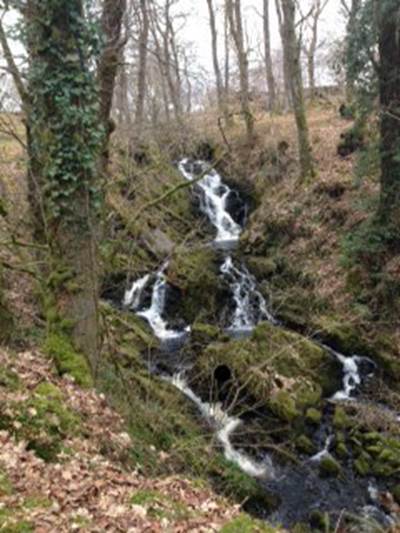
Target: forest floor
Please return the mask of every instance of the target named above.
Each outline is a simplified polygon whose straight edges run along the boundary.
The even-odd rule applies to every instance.
[[[127,463],[131,441],[120,416],[108,406],[106,399],[92,390],[84,390],[68,378],[59,378],[50,361],[37,351],[12,353],[2,349],[0,357],[0,531],[14,532],[87,531],[155,532],[160,531],[220,531],[224,524],[231,523],[226,531],[239,531],[232,520],[239,515],[238,507],[218,497],[205,487],[177,476],[154,479],[146,478],[136,469],[130,469]]]

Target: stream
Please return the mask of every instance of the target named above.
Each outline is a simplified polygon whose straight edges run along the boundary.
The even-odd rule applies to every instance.
[[[305,519],[313,509],[339,513],[342,508],[366,518],[372,517],[384,526],[390,525],[392,518],[383,512],[376,500],[377,490],[374,479],[361,479],[349,470],[343,478],[321,478],[318,474],[318,464],[330,451],[334,439],[334,435],[329,416],[323,418],[319,431],[320,451],[300,465],[280,465],[270,454],[254,457],[232,444],[232,437],[240,425],[242,435],[246,433],[246,420],[233,416],[223,409],[222,404],[203,401],[190,386],[185,374],[185,369],[178,364],[170,375],[165,373],[159,376],[175,387],[191,401],[213,430],[226,459],[234,463],[247,475],[257,478],[265,490],[279,496],[281,503],[273,513],[258,513],[270,522],[288,527]],[[238,248],[239,239],[246,221],[247,208],[237,192],[224,183],[220,175],[214,170],[208,170],[207,162],[184,159],[177,166],[185,179],[192,181],[205,171],[205,176],[191,187],[199,197],[201,210],[215,230],[215,237],[212,244],[222,255],[220,275],[230,289],[232,311],[225,331],[234,339],[249,335],[260,322],[267,321],[275,326],[280,325],[259,289],[255,278],[233,252]],[[166,353],[177,353],[190,336],[191,329],[189,324],[176,328],[171,325],[166,314],[166,297],[170,288],[167,279],[168,260],[157,271],[134,281],[124,297],[123,305],[146,320]],[[333,402],[356,401],[356,394],[365,381],[373,375],[376,367],[371,360],[360,355],[346,356],[315,340],[318,344],[334,358],[342,370],[342,385],[327,402],[326,410],[331,409]],[[151,293],[150,305],[144,305],[146,291]]]

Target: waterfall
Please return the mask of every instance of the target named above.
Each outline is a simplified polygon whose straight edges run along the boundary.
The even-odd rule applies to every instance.
[[[229,199],[234,193],[222,180],[220,175],[214,170],[207,170],[206,162],[184,159],[179,164],[179,170],[186,179],[192,181],[201,193],[200,207],[216,230],[214,241],[223,251],[230,247],[225,244],[238,242],[243,229],[229,209]],[[250,333],[260,321],[266,320],[275,325],[279,324],[268,309],[267,303],[257,286],[257,282],[244,265],[238,266],[230,254],[226,252],[219,272],[229,285],[231,291],[233,308],[227,329],[233,336]],[[231,416],[223,410],[220,404],[213,404],[202,401],[190,387],[185,378],[184,374],[181,370],[171,376],[161,376],[179,390],[196,405],[203,417],[214,427],[216,438],[222,447],[226,458],[240,467],[242,471],[254,477],[268,479],[274,479],[274,470],[268,455],[261,461],[256,461],[246,454],[234,448],[231,441],[232,435],[243,422],[240,418]],[[154,333],[162,342],[173,341],[169,346],[176,350],[185,340],[190,331],[190,325],[180,330],[170,328],[166,316],[166,299],[169,287],[165,273],[169,262],[165,262],[155,274],[151,292],[151,303],[147,309],[141,309],[144,291],[149,287],[153,276],[147,274],[134,282],[124,297],[124,304],[148,322]],[[333,354],[343,367],[343,378],[342,389],[336,392],[331,399],[336,401],[349,400],[361,384],[363,378],[361,368],[364,364],[374,365],[369,359],[357,355],[347,357],[321,344],[323,348]],[[311,458],[312,462],[318,462],[328,453],[332,443],[333,435],[328,435],[322,450]],[[204,172],[204,177],[197,179]]]

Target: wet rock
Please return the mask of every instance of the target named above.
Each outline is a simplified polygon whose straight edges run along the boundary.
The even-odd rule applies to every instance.
[[[167,234],[162,231],[158,228],[153,229],[153,230],[145,232],[142,237],[146,242],[146,246],[154,251],[157,256],[162,258],[171,254],[175,246],[174,242],[169,238]]]
[[[301,416],[310,407],[318,408],[323,389],[319,382],[324,383],[325,364],[329,366],[331,359],[329,355],[317,345],[299,335],[267,323],[261,323],[253,332],[251,336],[243,339],[212,343],[200,354],[193,369],[193,376],[201,375],[211,385],[215,368],[224,365],[231,369],[236,378],[237,386],[250,394],[256,403],[266,405],[275,416],[285,421],[292,421]],[[249,404],[249,395],[246,403]]]
[[[180,301],[176,309],[170,308],[169,312],[184,319],[188,323],[192,323],[196,321],[204,323],[213,322],[214,318],[218,313],[223,303],[221,296],[221,289],[218,268],[215,258],[215,252],[209,248],[199,248],[176,252],[172,258],[168,270],[168,281],[180,290],[183,297]]]

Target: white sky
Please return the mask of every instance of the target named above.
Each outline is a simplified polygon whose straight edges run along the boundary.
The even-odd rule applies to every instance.
[[[193,42],[200,65],[211,72],[212,66],[210,30],[208,20],[208,9],[206,0],[180,0],[177,8],[189,14],[187,22],[182,31],[185,40]],[[258,53],[259,45],[262,41],[262,19],[256,12],[262,13],[263,7],[263,0],[242,0],[242,11],[249,40],[250,48],[253,52]],[[330,0],[321,18],[319,35],[321,40],[326,39],[331,40],[338,38],[344,34],[344,20],[341,14],[340,0]],[[278,26],[278,22],[275,9],[275,0],[270,0],[270,23],[272,48],[277,49],[281,48]],[[222,10],[217,14],[219,25],[219,47],[222,53],[223,47],[223,14]],[[299,0],[303,13],[308,13],[311,0]],[[214,0],[215,7],[222,8],[224,0]]]

